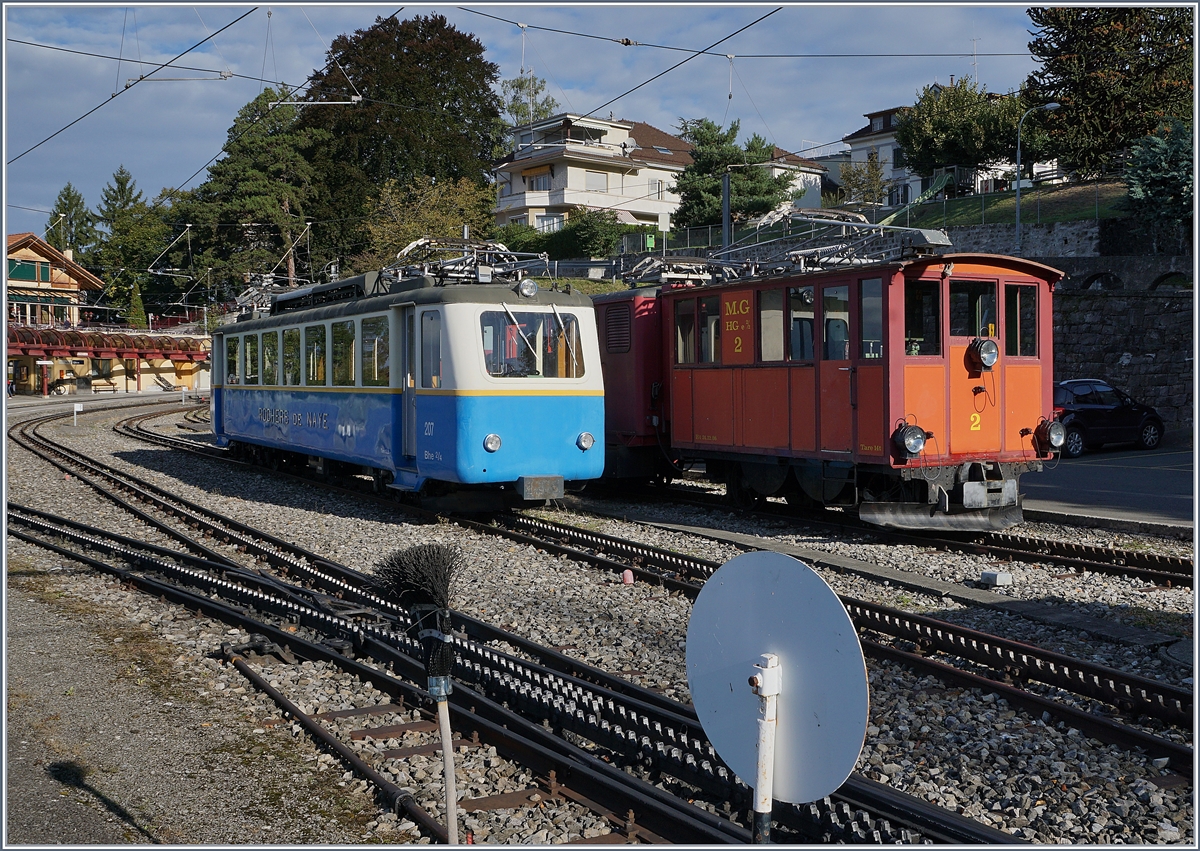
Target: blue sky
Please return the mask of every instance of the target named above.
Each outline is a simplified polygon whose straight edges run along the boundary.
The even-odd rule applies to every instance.
[[[971,74],[991,91],[1013,91],[1036,66],[1027,54],[1030,24],[1023,5],[984,6],[975,4],[712,5],[618,4],[404,5],[401,18],[436,12],[479,39],[504,78],[517,76],[522,66],[522,33],[514,22],[526,23],[523,66],[546,80],[562,111],[588,112],[686,58],[688,54],[651,45],[701,50],[776,8],[781,10],[701,56],[603,109],[599,116],[645,121],[673,133],[680,118],[740,119],[743,137],[755,132],[791,152],[837,140],[864,125],[863,113],[913,103],[923,85]],[[179,54],[253,9],[253,5],[5,5],[5,178],[5,232],[43,231],[59,190],[70,181],[93,209],[115,169],[124,164],[148,199],[168,186],[193,188],[204,179],[203,166],[219,152],[236,112],[261,91],[260,78],[294,85],[325,64],[328,44],[336,35],[366,28],[401,7],[348,4],[261,6],[177,62],[198,70],[163,69],[155,77],[194,78],[143,82],[126,89],[126,82]],[[99,109],[30,152],[25,151],[101,104]],[[755,58],[753,54],[805,54],[810,58]],[[533,27],[564,30],[613,40],[567,35]],[[617,44],[626,37],[639,46]]]

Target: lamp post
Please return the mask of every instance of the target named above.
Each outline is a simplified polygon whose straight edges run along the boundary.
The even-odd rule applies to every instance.
[[[1052,111],[1059,109],[1060,103],[1049,103],[1041,106],[1032,107],[1024,112],[1018,123],[1016,161],[1016,194],[1015,198],[1016,246],[1016,255],[1021,256],[1020,194],[1022,177],[1021,168],[1021,127],[1024,120],[1031,112],[1038,110]]]

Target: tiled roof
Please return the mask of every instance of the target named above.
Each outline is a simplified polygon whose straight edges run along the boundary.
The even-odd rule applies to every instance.
[[[787,152],[775,145],[772,154],[772,161],[790,165],[800,166],[817,170],[827,170],[823,165],[811,159],[805,158],[793,153]]]
[[[628,121],[631,126],[629,133],[639,146],[637,150],[631,153],[633,157],[649,162],[668,164],[685,167],[693,162],[689,152],[691,145],[685,141],[644,122]],[[656,148],[662,148],[670,153],[664,153]]]

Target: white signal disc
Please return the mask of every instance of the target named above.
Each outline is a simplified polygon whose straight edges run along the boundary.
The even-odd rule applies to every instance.
[[[855,629],[838,596],[812,568],[789,556],[766,551],[742,554],[727,562],[708,579],[694,604],[687,631],[686,664],[692,699],[704,731],[723,761],[745,782],[752,785],[756,773],[759,700],[747,682],[765,652],[777,655],[782,671],[782,685],[778,699],[773,798],[790,803],[804,803],[820,799],[836,790],[852,772],[864,742],[868,713],[868,688],[865,663]]]

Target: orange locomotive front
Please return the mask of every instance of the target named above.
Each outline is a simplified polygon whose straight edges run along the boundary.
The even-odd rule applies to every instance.
[[[1002,528],[1020,520],[1019,476],[1039,469],[1062,435],[1052,422],[1052,289],[1063,273],[1020,258],[980,254],[948,254],[823,271],[742,279],[716,285],[663,284],[653,320],[662,334],[632,335],[660,348],[664,374],[652,400],[626,393],[608,375],[618,358],[604,352],[609,420],[643,422],[645,461],[661,473],[664,466],[647,434],[674,453],[673,467],[686,460],[703,461],[708,477],[724,482],[735,500],[777,495],[805,505],[859,505],[861,517],[873,523],[905,527]],[[597,307],[620,304],[623,293],[597,299]],[[628,434],[614,440],[633,445]]]

